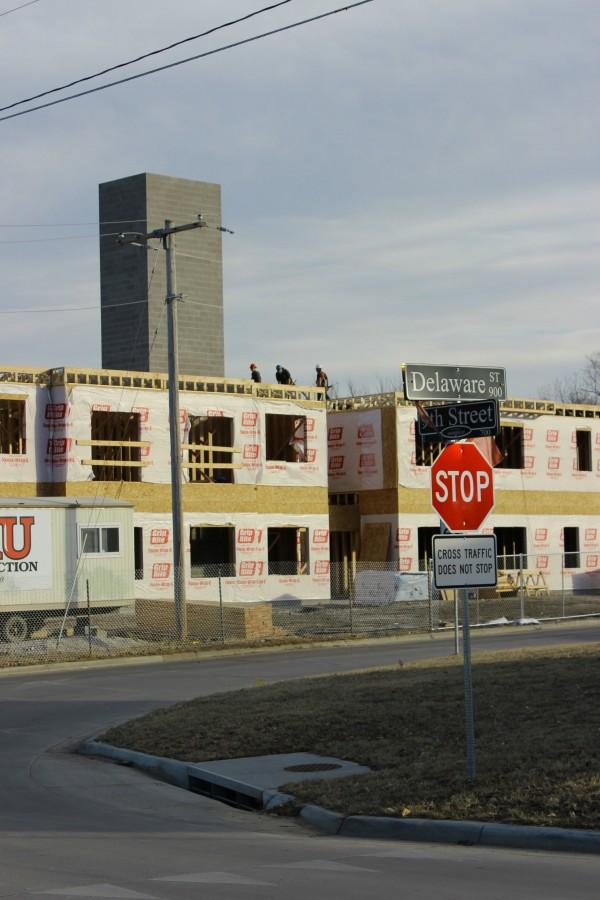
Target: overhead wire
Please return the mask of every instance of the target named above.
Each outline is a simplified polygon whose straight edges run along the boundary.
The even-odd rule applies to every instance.
[[[0,107],[0,112],[4,111],[66,89],[136,63],[148,58],[168,51],[184,44],[210,35],[216,32],[248,20],[259,15],[288,4],[294,0],[279,0],[277,2],[196,34],[177,41],[163,47],[147,52],[129,60],[103,69],[89,75],[84,76],[61,85],[30,96],[7,105]]]
[[[356,0],[356,2],[310,17],[243,39],[176,61],[102,85],[82,91],[0,117],[0,122],[19,117],[75,99],[105,90],[109,88],[177,67],[194,61],[212,56],[225,51],[243,46],[274,35],[286,32],[291,30],[374,2],[374,0]]]
[[[26,7],[33,5],[41,0],[28,0],[28,2],[23,3],[18,6],[5,10],[0,12],[0,18],[10,14],[23,9]]]

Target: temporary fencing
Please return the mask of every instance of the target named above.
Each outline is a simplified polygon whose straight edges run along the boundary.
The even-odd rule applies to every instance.
[[[65,590],[61,604],[48,600],[48,591],[0,592],[0,666],[100,657],[140,656],[180,650],[196,650],[227,645],[250,646],[353,636],[386,636],[440,631],[460,622],[461,608],[456,591],[435,589],[429,560],[422,560],[417,571],[400,571],[397,563],[331,563],[321,599],[298,599],[299,585],[310,574],[306,562],[273,562],[263,576],[278,584],[277,599],[252,603],[228,602],[226,586],[240,576],[232,564],[195,565],[189,575],[195,581],[208,581],[218,601],[189,601],[179,610],[172,599],[131,598],[131,581],[120,590],[118,571],[106,569],[102,575],[85,558]],[[474,626],[517,624],[600,615],[600,570],[584,571],[566,566],[564,553],[558,560],[548,560],[547,567],[555,572],[552,579],[541,569],[529,568],[526,555],[500,558],[497,587],[468,590],[470,622]],[[142,574],[135,572],[133,597]]]

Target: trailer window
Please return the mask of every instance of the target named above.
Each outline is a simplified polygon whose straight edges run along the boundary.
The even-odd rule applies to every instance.
[[[21,455],[26,453],[25,418],[25,400],[0,399],[0,450],[1,454]]]
[[[118,526],[81,526],[79,533],[80,555],[115,555],[119,553],[120,549],[120,530]]]

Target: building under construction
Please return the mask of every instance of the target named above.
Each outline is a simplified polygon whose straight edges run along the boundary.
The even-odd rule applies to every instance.
[[[500,569],[506,572],[524,569],[532,590],[545,588],[583,590],[600,587],[600,407],[557,403],[541,400],[509,399],[500,403],[501,429],[496,440],[504,458],[494,469],[495,507],[480,531],[496,534]],[[439,520],[431,505],[430,467],[444,445],[420,440],[416,426],[416,409],[400,392],[329,401],[328,423],[331,560],[342,563],[341,573],[361,564],[389,562],[400,572],[424,571],[431,554],[431,537],[440,531]]]

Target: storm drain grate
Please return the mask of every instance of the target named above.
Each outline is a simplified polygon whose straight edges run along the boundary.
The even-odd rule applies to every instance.
[[[247,793],[236,788],[221,784],[193,774],[188,774],[188,789],[192,792],[206,796],[234,807],[249,810],[257,810],[263,808],[262,793],[254,794]]]

